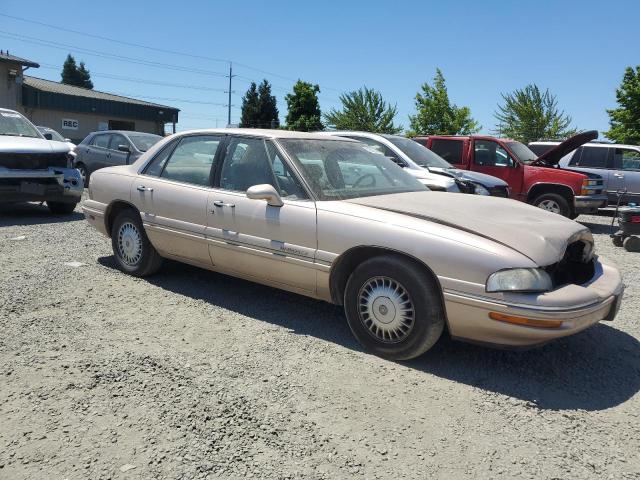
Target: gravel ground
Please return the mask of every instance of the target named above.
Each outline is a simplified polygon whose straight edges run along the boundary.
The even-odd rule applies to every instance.
[[[32,204],[0,216],[0,479],[58,479],[325,478],[585,478],[640,479],[640,328],[638,324],[640,256],[611,246],[606,217],[580,217],[593,230],[599,253],[616,261],[622,270],[627,287],[621,311],[613,323],[602,323],[580,334],[529,352],[496,351],[442,339],[429,353],[410,363],[392,363],[365,353],[353,339],[340,310],[328,304],[172,262],[150,279],[134,279],[116,271],[109,241],[90,228],[79,213],[69,217],[51,217],[44,208]]]

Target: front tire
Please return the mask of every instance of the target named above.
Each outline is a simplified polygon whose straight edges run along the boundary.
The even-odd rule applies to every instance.
[[[81,162],[76,165],[76,169],[78,169],[80,173],[83,180],[84,186],[86,188],[88,188],[89,183],[90,179],[90,175],[87,168],[84,164],[84,163]]]
[[[412,261],[398,255],[385,255],[367,260],[358,266],[351,275],[347,283],[344,296],[344,308],[348,323],[355,337],[365,348],[382,357],[394,360],[407,360],[421,355],[434,345],[441,335],[445,324],[445,317],[439,287],[433,278]]]
[[[162,258],[158,253],[150,242],[143,227],[139,214],[131,210],[124,210],[118,214],[113,224],[111,232],[112,246],[117,265],[120,270],[133,276],[142,277],[150,275],[157,272],[162,264]]]
[[[539,196],[532,202],[533,205],[544,210],[559,214],[565,217],[569,218],[572,212],[568,201],[561,195],[553,193],[547,193]]]
[[[47,201],[47,206],[51,213],[58,215],[68,215],[74,212],[77,202],[70,203],[68,202],[63,202]]]

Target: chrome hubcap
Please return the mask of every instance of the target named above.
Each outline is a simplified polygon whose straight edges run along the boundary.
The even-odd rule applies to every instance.
[[[385,343],[396,343],[402,341],[411,331],[415,322],[415,310],[408,292],[401,284],[389,277],[380,276],[371,278],[361,287],[358,297],[359,316],[362,323],[373,337]]]
[[[540,202],[538,206],[543,209],[554,213],[560,213],[560,207],[556,201],[552,200],[542,200],[544,201]]]
[[[133,266],[138,263],[142,256],[142,243],[140,234],[137,227],[132,222],[126,222],[119,228],[117,240],[118,253],[121,259],[128,265]]]

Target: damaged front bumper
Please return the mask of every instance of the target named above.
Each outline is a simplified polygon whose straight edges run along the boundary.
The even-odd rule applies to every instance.
[[[604,194],[593,194],[595,195],[574,196],[574,209],[576,214],[583,213],[596,213],[599,208],[603,208],[607,206],[608,197]]]
[[[35,201],[50,201],[76,203],[80,201],[84,187],[83,181],[79,171],[73,168],[51,167],[44,169],[11,169],[0,167],[0,203],[13,203]]]

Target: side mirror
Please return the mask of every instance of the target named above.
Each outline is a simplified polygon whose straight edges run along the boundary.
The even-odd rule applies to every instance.
[[[64,141],[69,143],[73,143],[70,141],[72,140],[68,138],[64,138]]]
[[[249,188],[246,193],[246,196],[251,199],[258,200],[266,200],[269,206],[280,207],[284,204],[279,194],[273,186],[268,184],[261,184],[259,185],[255,185]]]
[[[43,135],[45,139],[50,140],[54,139],[53,138],[53,135],[50,133],[44,133]]]
[[[117,150],[120,151],[128,153],[130,153],[130,149],[128,145],[120,144],[122,145],[118,145]]]

